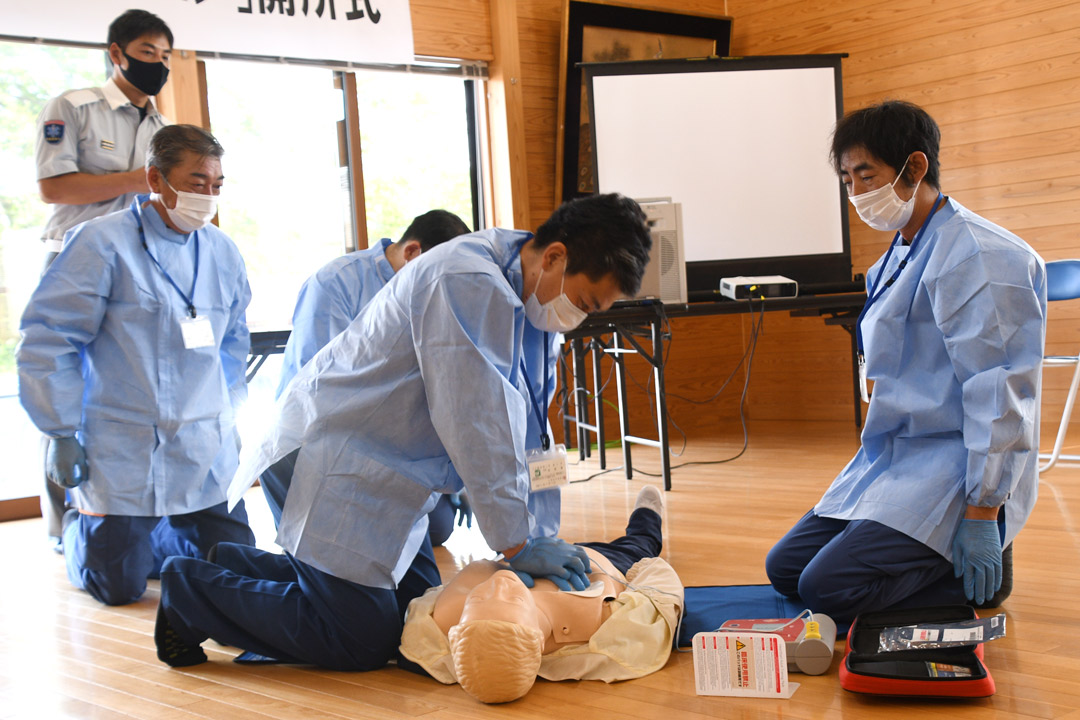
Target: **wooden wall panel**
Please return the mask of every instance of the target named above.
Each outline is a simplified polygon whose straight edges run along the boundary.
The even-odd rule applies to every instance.
[[[942,126],[942,188],[965,205],[1021,235],[1049,260],[1080,255],[1080,174],[1075,170],[1080,150],[1080,6],[1072,0],[898,0],[886,3],[839,0],[827,3],[784,0],[630,0],[635,6],[733,17],[733,55],[751,55],[844,52],[845,107],[850,110],[887,98],[908,99],[925,107]],[[750,413],[754,418],[851,420],[850,345],[845,332],[815,319],[768,315],[750,379]],[[564,0],[519,0],[516,5],[519,32],[530,229],[534,229],[553,210],[558,91],[558,53]],[[706,397],[738,359],[749,333],[748,317],[677,320],[667,377],[672,396]],[[412,0],[417,53],[491,59],[489,0]],[[725,394],[715,411],[672,400],[672,417],[693,435],[735,417],[735,401]],[[890,236],[870,230],[851,212],[853,272],[863,273],[887,247]],[[1052,308],[1049,321],[1050,345],[1063,348],[1080,341],[1077,315]],[[650,405],[643,392],[632,386],[633,422],[647,422]],[[1044,418],[1060,413],[1061,403],[1049,393],[1066,381],[1048,378]],[[647,378],[644,366],[635,374]]]
[[[410,0],[415,54],[420,55],[488,61],[494,60],[491,25],[490,0]]]
[[[740,54],[847,52],[851,56],[844,60],[845,107],[850,110],[887,98],[906,99],[924,106],[942,128],[942,189],[970,208],[1022,236],[1048,260],[1080,256],[1080,174],[1076,170],[1080,146],[1080,4],[1066,0],[1000,0],[996,2],[907,0],[871,5],[854,0],[839,0],[827,4],[770,0],[730,0],[729,11],[735,18],[734,51]],[[1068,309],[1052,303],[1048,316],[1048,350],[1074,353],[1080,345],[1080,308]],[[881,254],[890,238],[866,228],[850,211],[854,269],[860,273]],[[1047,376],[1043,403],[1044,447],[1048,445],[1061,409],[1068,374],[1056,370]],[[773,401],[765,388],[761,403]]]

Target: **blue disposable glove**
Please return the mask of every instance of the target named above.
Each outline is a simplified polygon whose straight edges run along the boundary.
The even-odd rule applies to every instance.
[[[990,599],[1002,585],[1002,550],[997,522],[993,520],[981,520],[964,518],[961,523],[953,542],[952,548],[955,578],[963,576],[965,594],[968,600],[974,600],[978,605]]]
[[[529,539],[522,550],[512,557],[507,559],[512,569],[521,577],[523,573],[529,575],[531,579],[537,577],[545,577],[564,590],[585,590],[590,584],[587,574],[591,569],[588,556],[582,547],[570,544],[558,538],[542,537]],[[522,578],[527,587],[533,587],[531,583]]]
[[[64,437],[60,438],[50,438],[46,458],[46,475],[48,480],[64,488],[74,488],[88,478],[88,467],[84,450],[78,440],[74,437]]]
[[[455,512],[458,527],[464,524],[471,529],[473,516],[472,509],[466,491],[462,491],[449,495],[449,501]]]

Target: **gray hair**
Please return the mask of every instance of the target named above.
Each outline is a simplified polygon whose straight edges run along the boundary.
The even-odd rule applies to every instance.
[[[155,167],[166,177],[169,172],[183,161],[186,152],[190,152],[201,158],[209,157],[222,158],[224,150],[213,134],[197,126],[186,124],[166,125],[157,131],[151,139],[146,156],[146,168]]]

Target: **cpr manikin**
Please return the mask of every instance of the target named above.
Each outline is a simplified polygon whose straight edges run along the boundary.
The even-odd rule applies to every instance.
[[[590,588],[568,593],[546,579],[538,579],[530,590],[506,564],[488,560],[470,563],[446,585],[432,589],[411,604],[402,640],[402,653],[443,683],[457,682],[472,696],[485,703],[509,702],[526,695],[538,676],[551,680],[576,679],[623,680],[651,673],[666,664],[683,594],[678,577],[666,562],[654,556],[660,549],[659,515],[654,508],[662,508],[659,492],[650,486],[644,489],[627,528],[627,534],[611,543],[596,543],[585,547],[591,564]]]

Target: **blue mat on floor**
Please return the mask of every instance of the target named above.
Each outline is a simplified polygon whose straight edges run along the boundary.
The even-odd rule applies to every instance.
[[[726,621],[732,619],[793,618],[806,608],[800,599],[787,597],[779,593],[770,585],[744,585],[740,586],[705,586],[685,588],[685,613],[677,641],[679,647],[690,647],[695,633],[713,631]],[[837,630],[846,634],[846,626]]]

